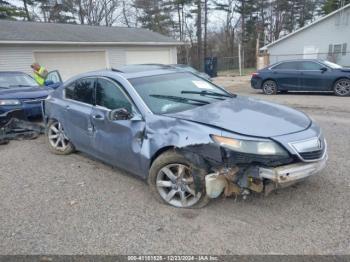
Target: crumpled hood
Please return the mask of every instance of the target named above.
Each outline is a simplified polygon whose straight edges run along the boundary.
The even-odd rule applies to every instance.
[[[264,101],[261,101],[246,97],[238,96],[237,97],[199,107],[189,110],[177,113],[167,114],[167,116],[178,118],[213,126],[244,135],[262,137],[266,138],[288,134],[304,130],[310,126],[311,120],[303,113],[288,107]]]
[[[53,90],[43,87],[45,88],[31,87],[20,87],[18,88],[0,89],[0,99],[31,99],[43,97],[48,96],[49,92]]]

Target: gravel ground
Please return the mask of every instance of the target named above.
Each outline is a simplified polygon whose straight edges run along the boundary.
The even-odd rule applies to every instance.
[[[198,210],[181,210],[160,204],[153,199],[145,183],[121,170],[115,169],[88,158],[82,154],[73,154],[69,156],[58,156],[50,153],[43,137],[32,141],[13,141],[8,145],[0,147],[0,254],[182,254],[350,254],[350,163],[349,159],[350,107],[349,98],[341,98],[319,94],[306,95],[290,94],[267,97],[250,88],[246,78],[221,77],[215,80],[234,92],[271,100],[293,106],[306,112],[321,125],[327,138],[329,146],[329,161],[327,167],[320,174],[292,187],[281,190],[266,197],[255,195],[246,200],[238,199],[216,199],[205,208]]]

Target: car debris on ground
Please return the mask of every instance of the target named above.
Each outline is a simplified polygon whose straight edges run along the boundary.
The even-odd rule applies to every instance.
[[[34,139],[38,137],[39,135],[44,133],[44,127],[38,123],[31,122],[27,120],[22,110],[13,110],[0,115],[0,145],[6,144],[11,140],[15,140]]]

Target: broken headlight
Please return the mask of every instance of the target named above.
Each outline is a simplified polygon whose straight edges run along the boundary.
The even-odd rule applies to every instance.
[[[222,146],[231,150],[243,153],[261,155],[271,155],[288,156],[288,153],[280,146],[276,143],[272,141],[260,141],[244,140],[231,138],[220,136],[215,135],[211,135],[211,137],[214,141]]]
[[[15,99],[7,99],[3,100],[0,100],[0,106],[6,106],[19,105],[22,103],[19,100]]]

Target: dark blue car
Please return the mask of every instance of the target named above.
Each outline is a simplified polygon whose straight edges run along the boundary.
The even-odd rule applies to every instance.
[[[41,104],[44,99],[46,99],[49,94],[53,89],[53,88],[57,88],[61,81],[61,79],[57,71],[49,72],[47,79],[48,86],[39,87],[35,80],[30,76],[22,72],[0,72],[0,114],[2,114],[12,110],[18,109],[22,109],[24,113],[27,118],[31,118],[40,117],[42,114],[42,109]]]
[[[304,60],[292,60],[279,62],[253,73],[251,80],[251,86],[255,89],[262,89],[265,94],[270,95],[277,94],[277,92],[284,93],[290,91],[329,91],[338,96],[350,96],[350,68],[344,68],[341,66],[325,60]]]

